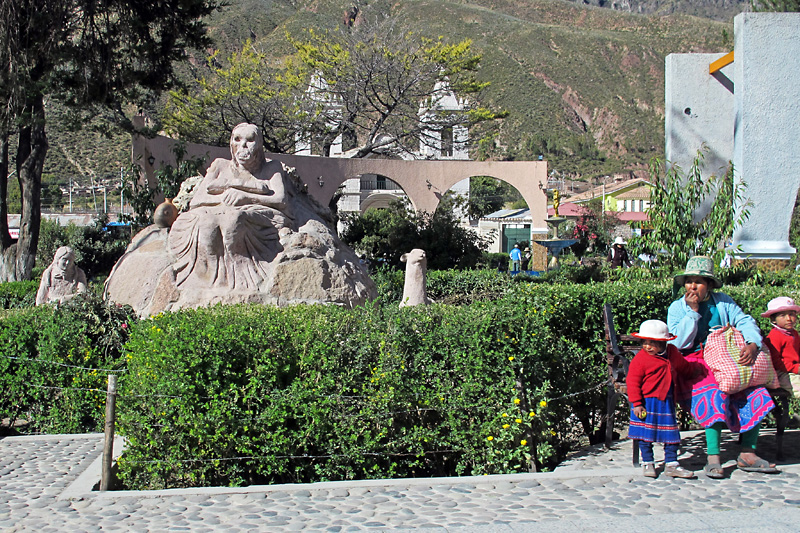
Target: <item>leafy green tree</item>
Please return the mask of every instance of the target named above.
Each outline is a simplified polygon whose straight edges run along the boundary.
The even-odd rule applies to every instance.
[[[650,170],[652,183],[651,202],[648,213],[653,232],[631,240],[630,247],[634,251],[665,252],[663,257],[659,256],[659,263],[674,268],[682,267],[692,255],[709,255],[718,263],[724,254],[724,245],[732,237],[733,231],[743,223],[749,215],[748,205],[743,195],[746,184],[735,181],[732,164],[725,175],[705,178],[701,174],[703,153],[699,152],[687,173],[675,165],[664,171],[661,161],[653,159]],[[695,214],[707,199],[712,199],[706,215],[700,220],[695,220]],[[736,215],[732,206],[741,206]]]
[[[443,38],[431,39],[416,34],[400,25],[397,18],[364,16],[360,24],[346,25],[335,31],[320,33],[309,30],[302,39],[290,39],[297,51],[297,58],[289,67],[287,79],[302,80],[315,80],[315,98],[321,103],[315,125],[319,134],[331,140],[341,134],[351,157],[364,157],[373,153],[385,151],[412,153],[418,151],[421,144],[437,148],[443,131],[459,126],[469,126],[503,117],[506,113],[491,110],[478,104],[479,95],[489,84],[478,82],[475,75],[480,65],[481,56],[472,51],[471,40],[449,45]],[[437,110],[436,103],[451,89],[466,108],[461,112]],[[420,105],[426,105],[433,111],[420,120]]]
[[[166,110],[163,118],[165,130],[176,137],[189,141],[215,145],[227,145],[229,132],[238,124],[245,122],[258,125],[263,134],[265,150],[277,153],[291,152],[295,142],[295,134],[307,128],[306,124],[314,111],[295,89],[299,84],[299,79],[282,83],[281,71],[267,67],[272,61],[271,56],[248,40],[242,48],[225,57],[217,50],[208,57],[206,64],[195,69],[192,80],[180,88],[170,92]]]
[[[125,113],[126,104],[146,105],[160,92],[172,86],[175,81],[173,65],[185,58],[187,48],[203,48],[210,44],[203,18],[218,8],[220,3],[215,0],[16,0],[0,2],[0,99],[5,103],[0,110],[0,274],[0,281],[30,279],[37,250],[41,220],[41,180],[48,144],[45,128],[47,121],[45,99],[61,102],[75,110],[75,119],[102,115],[118,126],[132,128],[130,117]],[[12,244],[7,225],[7,198],[9,170],[13,165],[22,195],[21,232],[19,242]],[[17,144],[12,159],[10,147],[12,137]]]
[[[394,17],[363,17],[359,23],[323,33],[310,30],[300,38],[288,37],[297,54],[282,68],[273,68],[270,54],[249,41],[241,49],[223,58],[217,51],[209,57],[207,64],[196,69],[187,88],[171,92],[164,120],[167,131],[187,140],[223,145],[228,141],[220,136],[240,122],[250,122],[260,126],[265,135],[265,149],[274,152],[292,152],[298,138],[310,139],[327,154],[335,138],[341,134],[345,150],[352,150],[350,157],[364,157],[377,151],[416,152],[422,144],[438,146],[442,132],[460,125],[468,126],[504,116],[476,104],[479,93],[489,84],[476,81],[475,76],[481,57],[473,52],[469,40],[450,45],[442,39],[431,40],[401,28]],[[420,105],[427,104],[433,109],[447,87],[466,103],[464,112],[433,112],[420,119]]]
[[[455,200],[448,197],[443,200],[435,214],[416,213],[403,201],[393,202],[387,209],[371,209],[362,214],[353,214],[346,216],[346,228],[342,235],[342,240],[350,246],[372,258],[384,260],[393,265],[399,265],[401,256],[415,248],[420,248],[426,251],[428,258],[428,268],[442,270],[450,268],[471,268],[477,264],[487,244],[473,230],[464,228],[454,214]]]
[[[474,219],[479,218],[503,208],[507,200],[509,186],[503,182],[494,178],[487,176],[477,176],[470,178],[470,184],[468,208],[467,212],[470,217]]]

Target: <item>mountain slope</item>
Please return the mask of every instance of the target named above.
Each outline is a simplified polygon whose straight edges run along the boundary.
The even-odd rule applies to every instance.
[[[501,122],[495,139],[486,132],[476,131],[477,140],[490,138],[472,156],[505,159],[547,158],[552,170],[586,178],[619,171],[641,172],[653,156],[663,156],[664,134],[664,59],[669,53],[730,51],[733,24],[684,15],[648,16],[578,4],[563,0],[474,0],[470,2],[415,0],[393,3],[383,0],[358,3],[364,16],[383,11],[401,18],[416,33],[435,38],[442,35],[453,42],[468,38],[483,56],[480,79],[492,82],[482,97],[484,102],[509,111],[509,117]],[[230,52],[250,38],[270,53],[277,66],[292,52],[285,33],[298,37],[307,28],[336,30],[351,3],[334,0],[231,0],[230,5],[209,19],[217,47]],[[49,127],[52,143],[46,171],[60,177],[79,172],[65,155],[69,150],[91,155],[96,148],[80,148],[81,144],[101,143],[105,156],[86,159],[98,176],[119,171],[129,153],[129,138],[120,135],[109,141],[70,134],[55,122]],[[714,4],[692,0],[677,0],[669,6],[697,6]],[[648,2],[648,6],[664,7],[668,3]],[[731,0],[717,0],[724,5],[739,5]]]
[[[664,59],[668,53],[726,51],[733,45],[725,40],[732,34],[732,25],[684,15],[646,16],[580,5],[560,0],[475,0],[469,3],[418,0],[399,3],[371,2],[361,6],[365,17],[376,11],[391,12],[420,34],[435,38],[442,34],[452,41],[468,38],[483,55],[481,78],[492,83],[483,96],[486,102],[509,111],[511,116],[503,121],[495,148],[486,155],[498,158],[531,158],[543,153],[551,162],[551,168],[570,173],[599,174],[613,171],[645,169],[650,157],[663,155]],[[242,28],[251,28],[261,46],[273,52],[277,61],[289,51],[284,34],[299,35],[305,27],[336,29],[349,3],[322,0],[296,3],[294,10],[285,2],[242,0],[214,17],[214,30],[222,49],[237,46],[229,38],[237,27],[239,43],[244,37]],[[262,9],[271,24],[255,28],[252,22]],[[601,153],[593,158],[593,151],[579,149],[589,143]],[[287,16],[279,24],[276,12]]]

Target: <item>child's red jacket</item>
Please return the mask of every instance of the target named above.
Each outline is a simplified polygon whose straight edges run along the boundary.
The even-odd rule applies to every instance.
[[[665,355],[651,355],[642,349],[635,356],[629,367],[628,374],[626,380],[629,401],[635,406],[644,405],[644,397],[657,397],[661,402],[665,400],[670,388],[676,377],[676,372],[691,375],[694,371],[694,365],[685,359],[675,346],[668,344]]]
[[[785,330],[774,326],[767,337],[767,342],[770,348],[772,360],[775,369],[780,372],[800,373],[800,336],[796,330]]]

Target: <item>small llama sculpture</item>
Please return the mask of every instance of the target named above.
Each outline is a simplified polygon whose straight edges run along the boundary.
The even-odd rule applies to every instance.
[[[427,297],[426,287],[427,260],[425,251],[420,249],[414,249],[410,252],[402,255],[401,261],[406,263],[405,281],[402,299],[399,307],[423,305],[428,305],[433,302]]]

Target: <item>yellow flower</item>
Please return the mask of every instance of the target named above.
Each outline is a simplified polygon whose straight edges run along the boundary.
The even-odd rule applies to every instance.
[[[502,427],[503,429],[507,429],[511,426],[508,424],[503,424]]]
[[[535,417],[536,413],[532,411],[529,413],[529,417]]]
[[[520,443],[523,447],[524,446],[527,444],[527,440],[524,439],[520,441]]]
[[[547,401],[543,400],[539,402],[540,407],[544,408],[545,407],[547,406]]]
[[[509,361],[513,361],[514,360],[514,356],[509,356],[508,359]]]
[[[517,398],[513,400],[515,405],[519,405],[521,400]]]
[[[556,435],[556,432],[554,430],[550,430],[551,435],[554,436]]]
[[[518,418],[514,420],[516,421],[515,422],[519,424],[522,423],[522,419]]]
[[[510,416],[506,413],[502,413],[502,417],[507,417]]]
[[[488,441],[492,441],[493,440],[493,436],[488,436],[487,439]]]

